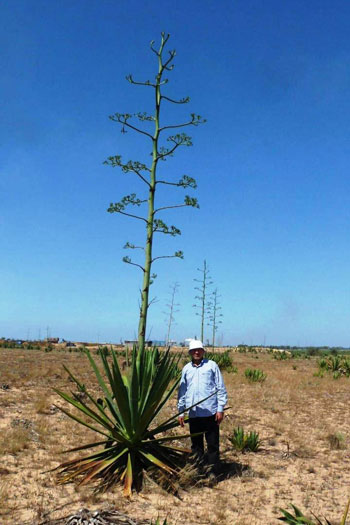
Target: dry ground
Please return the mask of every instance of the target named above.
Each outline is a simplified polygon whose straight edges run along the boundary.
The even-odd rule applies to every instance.
[[[225,462],[239,464],[232,476],[212,486],[197,486],[181,492],[179,498],[169,495],[150,482],[146,484],[144,491],[129,501],[123,499],[119,487],[107,495],[93,496],[89,488],[77,489],[72,485],[56,486],[54,474],[44,472],[66,459],[59,452],[90,440],[89,432],[55,409],[54,404],[64,403],[51,389],[55,387],[68,391],[74,388],[62,367],[65,363],[89,387],[94,388],[94,379],[84,355],[76,353],[52,352],[0,349],[0,524],[37,524],[72,513],[82,507],[101,510],[109,505],[139,519],[168,518],[169,525],[214,524],[247,525],[267,525],[280,523],[276,518],[281,515],[278,509],[292,502],[307,512],[326,517],[337,524],[350,494],[350,379],[344,378],[335,381],[330,377],[319,378],[313,375],[317,368],[316,359],[301,359],[277,361],[267,354],[233,354],[238,374],[224,373],[231,409],[226,413],[221,432],[222,457]],[[264,444],[260,452],[244,454],[233,451],[228,438],[234,427],[239,425],[259,432]],[[267,374],[267,380],[261,384],[249,384],[243,375],[246,367],[263,369]],[[174,402],[167,410],[175,410]]]

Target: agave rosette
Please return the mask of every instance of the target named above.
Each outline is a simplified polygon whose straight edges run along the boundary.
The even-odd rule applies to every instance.
[[[179,357],[172,356],[168,351],[161,356],[156,349],[147,350],[134,348],[129,373],[122,375],[115,352],[111,350],[111,364],[103,353],[100,354],[105,377],[100,372],[94,359],[88,351],[86,353],[103,393],[104,399],[96,399],[88,392],[83,384],[65,367],[69,375],[80,391],[84,391],[86,395],[86,402],[74,394],[70,395],[54,388],[55,392],[84,415],[84,419],[59,406],[60,410],[74,420],[102,436],[102,440],[77,447],[66,452],[80,451],[92,448],[100,447],[100,451],[64,463],[53,469],[60,471],[59,482],[64,483],[76,481],[83,485],[94,481],[96,485],[95,490],[104,491],[118,482],[124,484],[124,496],[130,496],[133,489],[139,490],[142,486],[143,472],[151,467],[156,467],[166,474],[172,486],[189,450],[178,447],[173,444],[174,440],[187,438],[189,434],[165,436],[166,431],[178,426],[177,413],[158,425],[155,420],[164,406],[173,394],[180,380],[178,365]]]

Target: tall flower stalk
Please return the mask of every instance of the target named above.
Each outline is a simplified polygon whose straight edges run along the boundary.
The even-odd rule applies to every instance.
[[[189,97],[174,99],[164,94],[163,89],[169,80],[163,76],[174,68],[173,60],[176,55],[176,50],[170,50],[166,58],[163,51],[171,35],[162,33],[159,50],[154,47],[154,41],[150,43],[151,50],[156,56],[158,66],[154,81],[135,81],[132,75],[127,75],[127,79],[132,85],[143,86],[153,89],[154,103],[154,111],[152,115],[142,112],[134,114],[124,113],[116,113],[110,116],[111,120],[120,124],[124,133],[129,130],[139,133],[149,140],[151,145],[151,161],[150,165],[134,160],[124,162],[120,155],[111,156],[104,162],[113,167],[119,167],[125,173],[133,173],[145,185],[145,194],[140,198],[134,193],[124,196],[119,202],[111,203],[108,209],[109,213],[118,213],[140,221],[144,224],[146,232],[145,244],[139,247],[128,241],[124,247],[131,250],[140,249],[145,253],[143,263],[135,262],[128,255],[123,258],[124,262],[138,267],[143,273],[138,331],[138,348],[144,348],[148,310],[151,303],[149,296],[150,286],[157,275],[152,272],[152,266],[155,260],[174,257],[183,258],[183,252],[179,250],[170,255],[153,255],[154,242],[154,233],[160,233],[176,237],[182,233],[175,225],[167,225],[158,214],[170,209],[185,207],[199,208],[196,198],[186,195],[183,202],[156,207],[156,196],[159,185],[164,185],[183,188],[197,188],[196,180],[187,175],[183,175],[176,183],[159,175],[159,162],[164,161],[173,156],[178,148],[184,146],[192,146],[192,141],[190,136],[180,130],[189,126],[197,126],[206,121],[199,115],[192,113],[186,122],[164,125],[161,121],[161,108],[163,103],[181,105],[189,102]],[[144,214],[132,211],[129,207],[146,208]],[[135,124],[135,120],[142,123],[140,128]],[[153,125],[153,132],[146,126]]]

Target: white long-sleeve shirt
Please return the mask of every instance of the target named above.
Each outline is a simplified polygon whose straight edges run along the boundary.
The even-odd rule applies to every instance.
[[[189,417],[207,417],[223,411],[227,401],[227,394],[222,375],[218,366],[214,361],[203,359],[197,367],[191,362],[183,367],[178,396],[178,408],[179,412],[183,411],[198,402],[212,394],[206,401],[189,410]]]

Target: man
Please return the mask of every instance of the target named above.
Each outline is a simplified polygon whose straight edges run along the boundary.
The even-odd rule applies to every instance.
[[[178,409],[180,413],[189,407],[189,425],[191,434],[200,432],[204,432],[207,444],[208,458],[208,462],[211,466],[214,472],[217,470],[219,461],[219,426],[224,417],[224,410],[227,400],[227,394],[221,373],[217,364],[213,361],[204,358],[205,350],[201,341],[197,340],[191,340],[189,346],[189,351],[192,361],[183,368],[178,397]],[[204,443],[203,434],[191,438],[192,444],[192,451],[198,458],[202,458],[204,454]],[[179,422],[182,427],[184,426],[184,414],[179,416]],[[191,409],[191,406],[208,397],[212,396]]]

